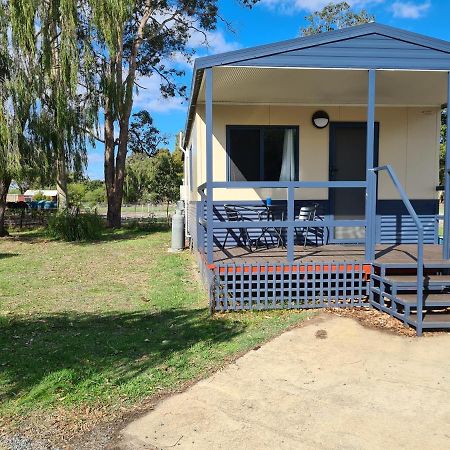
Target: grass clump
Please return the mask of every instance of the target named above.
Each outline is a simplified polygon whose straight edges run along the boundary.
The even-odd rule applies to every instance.
[[[54,215],[49,217],[48,222],[47,233],[50,237],[70,242],[77,241],[90,241],[100,239],[104,226],[103,222],[100,216],[95,213],[87,212],[80,213],[79,211],[64,210]]]

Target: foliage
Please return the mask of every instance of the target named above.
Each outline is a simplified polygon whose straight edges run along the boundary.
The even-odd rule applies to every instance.
[[[105,202],[106,198],[106,194],[104,182],[101,180],[90,180],[86,179],[86,180],[78,182],[73,182],[68,184],[68,188],[69,196],[72,205],[80,205],[84,203],[94,204],[101,203]]]
[[[49,241],[36,233],[18,234],[15,239],[2,242],[0,264],[0,283],[2,295],[0,306],[0,346],[2,354],[0,377],[0,428],[6,432],[1,420],[25,423],[30,414],[37,418],[32,428],[53,437],[73,428],[73,417],[77,417],[79,429],[85,430],[91,417],[109,420],[125,409],[138,408],[147,397],[164,395],[201,376],[205,376],[237,355],[258,345],[304,319],[307,313],[291,311],[270,311],[210,316],[208,308],[206,294],[192,272],[193,259],[189,253],[167,254],[170,232],[147,232],[132,231],[126,229],[104,233],[102,241],[94,245],[73,244],[57,241]],[[124,266],[128,269],[126,275],[120,275]]]
[[[80,205],[83,201],[87,191],[86,186],[82,183],[70,183],[68,186],[68,192],[71,204],[74,205]]]
[[[78,210],[74,212],[68,209],[59,212],[54,215],[49,217],[48,222],[47,232],[50,237],[70,242],[73,241],[83,241],[96,240],[100,238],[104,227],[101,217],[94,213],[80,213]]]
[[[100,203],[104,203],[106,200],[106,193],[104,185],[100,186],[102,187],[97,187],[91,190],[87,190],[84,196],[84,202],[86,202],[93,205]]]
[[[126,175],[124,187],[124,198],[126,202],[133,203],[143,201],[151,201],[157,204],[164,204],[173,202],[179,198],[179,187],[182,182],[183,170],[183,166],[182,151],[178,148],[172,153],[167,149],[159,149],[152,158],[142,154],[134,154],[127,158],[126,169]]]
[[[157,128],[153,124],[153,120],[148,111],[141,111],[134,114],[133,113],[129,128],[129,134],[128,147],[129,151],[137,154],[142,153],[149,156],[153,156],[157,152],[157,148],[162,144],[167,144],[167,139],[161,136]]]
[[[43,201],[43,200],[47,201],[51,201],[52,199],[51,197],[44,195],[45,194],[41,191],[39,191],[33,196],[33,200],[36,201]]]
[[[348,27],[376,21],[375,20],[375,16],[371,15],[364,9],[357,11],[352,10],[350,5],[345,1],[336,3],[331,2],[320,10],[314,12],[305,18],[308,24],[300,30],[301,35],[306,36]]]
[[[162,149],[156,154],[154,163],[153,174],[149,185],[152,201],[156,204],[167,204],[167,219],[169,216],[168,209],[170,204],[179,199],[180,190],[180,186],[182,183],[183,165],[166,149]]]
[[[150,185],[154,170],[154,165],[155,157],[151,158],[144,154],[134,154],[127,158],[126,167],[126,174],[124,186],[124,200],[128,203],[137,203],[135,202],[150,200]]]
[[[78,172],[86,161],[86,136],[97,121],[98,97],[91,95],[93,66],[89,46],[84,46],[77,25],[79,0],[0,0],[0,215],[0,235],[4,229],[4,191],[8,189],[12,178],[23,187],[36,177],[45,185],[49,179],[56,180],[59,191],[65,192],[67,164]]]

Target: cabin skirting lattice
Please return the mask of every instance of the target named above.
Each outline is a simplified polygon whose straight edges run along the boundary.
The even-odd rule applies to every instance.
[[[368,302],[371,265],[358,262],[348,262],[341,262],[299,263],[291,264],[252,263],[230,264],[215,264],[211,269],[212,275],[210,292],[211,310],[216,312],[246,310],[299,309],[366,306]]]

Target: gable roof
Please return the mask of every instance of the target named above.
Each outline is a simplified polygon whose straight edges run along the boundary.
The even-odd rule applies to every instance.
[[[315,68],[339,68],[421,70],[450,70],[450,42],[377,23],[369,23],[352,27],[260,46],[199,58],[195,61],[188,115],[185,131],[185,142],[188,142],[195,112],[195,108],[203,77],[204,69],[219,66],[282,67]]]
[[[450,54],[450,43],[446,41],[385,25],[376,23],[369,23],[351,27],[293,39],[224,53],[200,58],[196,60],[194,70],[223,65],[233,65],[242,62],[275,55],[282,53],[314,47],[364,36],[372,34],[375,34],[407,43],[414,44],[421,47]]]

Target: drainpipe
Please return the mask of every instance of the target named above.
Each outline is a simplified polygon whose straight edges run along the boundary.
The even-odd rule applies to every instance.
[[[187,214],[188,210],[188,206],[190,202],[190,185],[191,181],[189,178],[189,168],[188,163],[189,165],[188,159],[191,155],[189,153],[184,147],[184,134],[180,130],[178,141],[179,148],[180,148],[184,155],[184,168],[183,166],[184,174],[184,200],[185,222],[185,237],[191,239],[191,235],[188,231],[187,222],[188,219]]]

